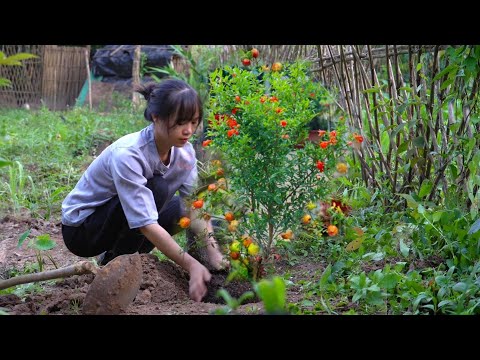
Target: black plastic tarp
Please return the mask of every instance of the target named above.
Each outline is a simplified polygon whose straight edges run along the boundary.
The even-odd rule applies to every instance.
[[[95,76],[99,76],[121,78],[131,78],[134,54],[136,45],[108,45],[97,50],[93,57],[92,68]],[[171,59],[173,52],[173,48],[168,45],[142,45],[141,50],[142,56],[146,56],[145,67],[162,67],[167,66]]]

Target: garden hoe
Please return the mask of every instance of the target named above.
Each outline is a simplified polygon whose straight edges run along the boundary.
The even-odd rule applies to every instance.
[[[42,281],[76,275],[81,275],[87,273],[93,273],[95,277],[88,290],[83,303],[82,314],[91,315],[113,315],[118,314],[128,306],[134,299],[140,287],[142,279],[142,268],[140,254],[130,254],[122,255],[115,258],[102,268],[97,267],[90,262],[84,261],[67,267],[46,271],[39,273],[23,275],[0,281],[0,290],[13,286],[26,283]]]

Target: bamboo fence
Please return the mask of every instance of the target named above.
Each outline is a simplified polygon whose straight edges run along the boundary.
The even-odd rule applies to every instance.
[[[0,76],[11,80],[12,86],[0,88],[0,106],[7,107],[36,106],[44,105],[53,110],[63,110],[73,106],[87,77],[87,66],[85,58],[86,47],[64,47],[52,45],[4,45],[0,48],[7,56],[22,52],[32,53],[39,57],[24,61],[22,66],[6,66],[0,67]]]

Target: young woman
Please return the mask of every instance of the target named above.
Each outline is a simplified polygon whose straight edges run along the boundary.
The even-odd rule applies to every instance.
[[[184,216],[192,217],[182,200],[190,195],[196,184],[197,179],[196,154],[189,140],[196,130],[203,116],[203,107],[197,92],[186,83],[175,79],[168,79],[158,83],[148,83],[135,89],[148,101],[143,117],[152,123],[140,131],[122,137],[105,149],[89,166],[75,187],[62,203],[62,232],[64,241],[68,249],[77,256],[90,257],[102,254],[100,265],[104,265],[117,256],[137,252],[148,253],[155,247],[187,271],[190,275],[189,290],[191,298],[199,302],[207,293],[206,283],[212,277],[206,267],[180,248],[171,236],[182,230],[178,224],[179,219]],[[228,266],[222,255],[214,238],[212,224],[199,219],[192,219],[192,230],[205,241],[208,257],[212,267],[218,269]]]

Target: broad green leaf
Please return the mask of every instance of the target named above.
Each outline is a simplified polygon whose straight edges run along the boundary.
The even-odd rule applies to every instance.
[[[471,234],[473,234],[480,230],[480,218],[476,220],[474,224],[473,224],[468,232],[469,236]]]
[[[419,214],[423,214],[425,213],[425,209],[423,205],[421,204],[419,204],[417,208],[417,210]]]
[[[349,251],[354,251],[360,248],[361,245],[363,241],[363,238],[358,238],[352,241],[346,246],[346,250]]]
[[[410,249],[403,241],[403,239],[400,239],[400,244],[399,242],[400,250],[401,254],[405,257],[409,257],[408,256]]]
[[[425,140],[423,136],[420,136],[413,139],[413,144],[418,147],[424,147],[425,145]]]
[[[407,205],[409,208],[416,209],[418,207],[418,203],[414,200],[412,196],[408,194],[397,194],[400,196],[406,199],[407,201]]]
[[[443,211],[437,211],[433,213],[432,218],[433,222],[438,222],[442,216],[443,215]]]
[[[405,121],[404,123],[397,125],[395,129],[392,131],[391,136],[393,139],[400,131],[404,130],[403,129],[407,124]]]
[[[410,142],[406,141],[402,143],[398,146],[397,153],[398,154],[400,154],[404,152],[408,149],[409,143]]]
[[[451,288],[455,291],[460,292],[464,292],[468,289],[468,285],[464,282],[458,282]]]
[[[285,293],[286,289],[284,279],[276,275],[272,280],[263,279],[255,285],[255,289],[258,295],[263,302],[265,307],[266,312],[271,314],[276,313],[280,313],[285,312],[285,301],[286,297]]]
[[[29,229],[23,233],[19,239],[18,243],[17,244],[17,248],[20,248],[23,243],[25,240],[29,235],[32,229]]]
[[[53,249],[56,245],[57,245],[55,241],[51,239],[49,234],[44,234],[46,235],[39,235],[34,242],[34,246],[36,249],[44,251]]]
[[[440,90],[443,90],[453,83],[454,83],[455,79],[446,79],[448,80],[444,81],[440,87]]]
[[[319,281],[319,283],[321,286],[322,287],[326,285],[331,274],[332,270],[332,265],[331,267],[330,263],[324,271]]]
[[[303,300],[301,304],[302,306],[306,307],[310,307],[314,306],[314,303],[312,301],[308,300]]]
[[[6,160],[0,157],[0,168],[2,167],[9,166],[13,165],[13,162],[9,161]]]
[[[458,68],[458,65],[454,64],[451,64],[438,73],[432,80],[432,81],[436,81],[440,79],[441,77],[447,73],[452,72],[456,72]]]
[[[381,136],[381,144],[383,153],[386,154],[388,151],[390,144],[390,138],[388,132],[383,132]]]
[[[422,198],[430,193],[431,189],[432,189],[433,185],[431,181],[427,179],[428,180],[423,181],[422,185],[419,192],[419,197]]]
[[[383,277],[379,283],[380,288],[391,289],[395,288],[395,287],[397,283],[397,275],[396,275],[392,273],[388,273]]]

